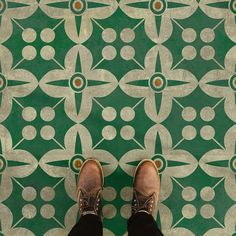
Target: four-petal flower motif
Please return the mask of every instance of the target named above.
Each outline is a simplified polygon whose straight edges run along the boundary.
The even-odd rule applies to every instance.
[[[92,26],[92,19],[103,19],[108,17],[114,13],[117,8],[118,4],[115,0],[55,0],[41,0],[39,5],[44,12],[50,17],[58,19],[65,19],[65,30],[70,39],[77,43],[81,43],[87,40],[91,36],[93,27]]]
[[[152,48],[147,54],[145,58],[145,70],[133,70],[129,72],[122,78],[120,82],[120,86],[125,93],[132,97],[145,97],[145,110],[147,114],[152,120],[156,122],[160,122],[166,119],[171,111],[172,105],[172,97],[181,97],[186,96],[192,92],[197,86],[197,81],[193,74],[186,70],[178,69],[173,70],[172,67],[173,59],[171,54],[168,49],[163,46],[159,45]]]
[[[40,86],[44,92],[50,96],[58,98],[61,97],[65,97],[65,110],[67,114],[70,118],[76,122],[81,122],[87,118],[91,111],[92,107],[92,97],[101,97],[106,96],[112,92],[116,87],[118,83],[114,75],[107,71],[102,69],[92,70],[92,55],[85,47],[80,45],[81,46],[76,46],[71,49],[66,56],[65,61],[65,70],[53,70],[46,74],[40,82]]]
[[[135,0],[122,0],[119,5],[124,12],[129,16],[133,18],[145,18],[145,30],[147,34],[154,42],[159,43],[163,43],[171,36],[173,29],[172,23],[172,19],[184,19],[190,17],[194,13],[198,6],[197,1],[193,0],[141,0],[143,1]]]
[[[49,175],[53,177],[61,177],[65,178],[65,188],[67,193],[72,199],[76,201],[76,176],[79,172],[83,162],[89,158],[95,158],[100,161],[103,167],[104,176],[107,176],[111,174],[117,169],[118,163],[114,156],[105,150],[93,149],[91,137],[87,129],[83,126],[78,124],[69,129],[65,136],[65,149],[63,150],[56,149],[48,152],[42,157],[39,163],[40,167]]]
[[[219,19],[225,19],[225,31],[232,41],[236,42],[236,0],[201,0],[199,4],[199,6],[203,11],[205,14],[212,18]]]
[[[152,159],[155,163],[159,169],[159,173],[162,175],[161,180],[161,186],[164,186],[161,189],[160,199],[163,201],[169,197],[173,189],[172,178],[181,178],[186,177],[193,173],[196,168],[197,168],[198,164],[197,160],[188,152],[184,150],[174,150],[172,147],[172,141],[170,133],[160,124],[157,124],[150,128],[147,132],[145,136],[145,150],[136,149],[128,152],[120,159],[119,164],[120,166],[128,175],[133,176],[136,168],[135,162],[138,162],[146,158]]]
[[[231,120],[236,121],[236,56],[235,58],[236,52],[236,46],[235,46],[226,54],[225,61],[225,69],[223,70],[213,70],[209,72],[200,80],[199,85],[204,92],[210,96],[220,98],[225,97],[225,111]]]
[[[9,38],[13,31],[13,24],[12,19],[24,19],[30,16],[35,12],[38,7],[38,4],[36,0],[0,0],[0,42],[4,42],[5,41]]]
[[[10,135],[8,131],[4,126],[0,125],[0,180],[1,178],[0,185],[0,202],[4,201],[9,197],[12,192],[13,188],[12,178],[22,178],[26,177],[30,175],[34,172],[38,165],[38,161],[34,158],[32,154],[24,150],[14,150],[12,146],[12,140]]]
[[[38,81],[33,74],[23,69],[12,69],[13,59],[11,54],[8,49],[3,46],[0,46],[0,99],[1,103],[0,108],[0,121],[5,120],[11,112],[12,104],[12,99],[16,97],[24,97],[28,95],[33,92],[38,85]]]

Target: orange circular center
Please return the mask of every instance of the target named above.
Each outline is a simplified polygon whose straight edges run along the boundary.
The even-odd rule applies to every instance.
[[[162,80],[160,79],[156,79],[154,83],[155,83],[155,86],[161,86],[162,82]]]
[[[82,3],[80,2],[76,2],[75,5],[76,10],[77,9],[81,9],[82,7]]]
[[[76,86],[81,86],[82,84],[82,83],[81,79],[75,79],[74,83],[75,83]]]
[[[76,168],[80,168],[81,166],[82,165],[80,160],[76,160],[74,164]]]
[[[0,167],[4,166],[3,165],[2,161],[0,161]]]
[[[162,4],[161,2],[160,2],[156,2],[155,5],[155,9],[159,10],[160,8],[161,10]]]
[[[156,160],[155,163],[158,169],[159,168],[160,168],[162,164],[163,163],[159,160]]]
[[[4,81],[0,80],[0,86],[4,83],[2,82]]]
[[[236,169],[236,161],[235,162],[234,160],[233,165]]]
[[[233,83],[236,87],[236,78]]]
[[[236,1],[234,4],[234,8],[236,8]]]

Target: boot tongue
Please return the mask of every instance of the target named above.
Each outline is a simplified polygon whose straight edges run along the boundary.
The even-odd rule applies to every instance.
[[[89,211],[89,213],[96,214],[97,216],[98,212],[97,209],[97,205],[99,197],[101,190],[101,188],[98,188],[90,192],[87,192],[83,189],[81,189],[81,199],[83,199],[83,211],[86,215]]]
[[[150,207],[149,206],[153,200],[153,197],[154,193],[148,196],[146,196],[141,193],[135,189],[134,192],[134,198],[136,202],[136,204],[138,205],[134,206],[133,211],[135,213],[140,211],[144,211],[148,213],[150,213],[149,210]]]
[[[139,205],[143,205],[152,195],[152,194],[148,196],[146,196],[136,190],[134,191],[136,191],[136,195],[139,203],[141,204]]]

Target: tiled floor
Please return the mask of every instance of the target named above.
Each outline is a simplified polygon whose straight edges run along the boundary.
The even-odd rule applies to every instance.
[[[66,235],[78,219],[76,200],[76,181],[81,165],[86,158],[95,157],[103,164],[106,185],[103,196],[104,235],[126,236],[126,222],[130,215],[132,192],[132,178],[135,167],[143,158],[152,158],[160,170],[162,184],[157,222],[165,235],[229,236],[236,235],[236,107],[235,103],[236,81],[236,0],[63,0],[0,0],[0,184],[0,235],[46,235]]]

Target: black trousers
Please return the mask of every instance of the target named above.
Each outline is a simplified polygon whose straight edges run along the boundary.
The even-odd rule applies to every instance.
[[[153,217],[150,215],[144,212],[139,212],[141,213],[137,213],[128,220],[128,235],[131,236],[164,236],[158,228],[156,223]],[[82,217],[81,217],[78,223],[74,226],[69,234],[69,236],[102,236],[103,234],[103,226],[101,220],[98,216],[94,215],[86,215]]]

